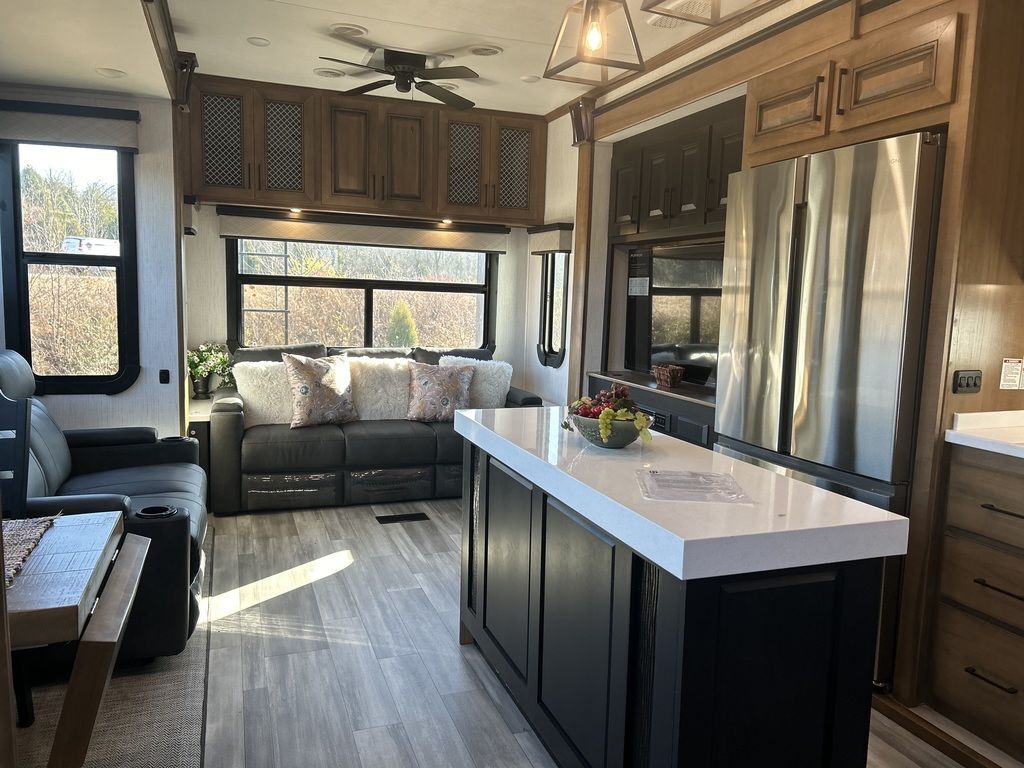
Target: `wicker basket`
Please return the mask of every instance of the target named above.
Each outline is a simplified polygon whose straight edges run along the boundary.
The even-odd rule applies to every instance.
[[[685,367],[680,365],[672,364],[658,364],[653,367],[653,371],[656,381],[658,387],[676,388],[680,386],[684,380]]]

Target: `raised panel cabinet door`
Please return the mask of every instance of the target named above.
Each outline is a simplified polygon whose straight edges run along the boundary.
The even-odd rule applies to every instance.
[[[640,172],[641,154],[639,148],[630,148],[623,150],[616,148],[612,165],[610,234],[614,236],[636,234],[638,230],[640,199]]]
[[[213,78],[204,78],[195,84],[191,101],[191,131],[193,192],[201,199],[214,202],[251,201],[254,197],[254,181],[253,93],[251,88]]]
[[[700,226],[705,223],[705,213],[707,202],[710,136],[710,128],[704,127],[699,129],[685,133],[676,140],[672,206],[670,212],[672,227]]]
[[[377,171],[377,137],[379,133],[379,105],[370,100],[341,96],[330,96],[325,98],[323,106],[322,155],[322,197],[325,204],[356,210],[375,210],[380,204],[380,181]]]
[[[483,627],[490,639],[498,646],[516,674],[525,681],[528,671],[533,486],[500,463],[490,459],[488,469],[484,553],[484,577]]]
[[[254,129],[256,174],[255,195],[257,201],[299,205],[313,202],[317,197],[315,151],[318,128],[318,98],[303,89],[260,87],[256,92]]]
[[[490,208],[492,218],[502,222],[543,223],[546,146],[546,123],[541,119],[533,119],[506,117],[494,117],[492,130]]]
[[[824,61],[819,57],[812,57],[768,73],[749,82],[746,100],[746,151],[750,154],[824,136],[829,132],[835,65],[832,60]]]
[[[382,135],[379,156],[383,206],[387,211],[422,214],[436,212],[437,179],[436,133],[437,109],[411,104],[403,104],[398,106],[383,105],[381,124]]]
[[[831,130],[842,131],[951,103],[955,93],[959,15],[952,14],[905,29],[901,28],[864,38],[863,43],[837,62],[836,91]]]
[[[743,142],[743,117],[725,119],[711,125],[711,156],[706,217],[706,223],[725,223],[728,203],[728,195],[729,175],[742,170]]]
[[[642,152],[639,232],[647,232],[661,230],[671,226],[671,214],[677,192],[673,186],[676,162],[676,146],[674,141],[663,141],[643,148]]]
[[[439,124],[439,141],[438,208],[441,215],[455,218],[462,216],[479,219],[486,216],[489,205],[490,190],[489,175],[490,148],[492,121],[490,117],[451,110],[441,110]]]

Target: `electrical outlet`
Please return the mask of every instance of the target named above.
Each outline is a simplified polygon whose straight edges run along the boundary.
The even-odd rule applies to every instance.
[[[980,392],[982,381],[982,372],[979,370],[959,370],[954,372],[953,385],[953,394],[967,394]]]

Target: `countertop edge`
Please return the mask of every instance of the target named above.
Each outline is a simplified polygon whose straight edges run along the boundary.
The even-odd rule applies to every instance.
[[[945,433],[945,442],[972,448],[1015,458],[1024,459],[1024,444],[1016,444],[993,438],[985,437],[974,432],[952,429],[947,429]]]

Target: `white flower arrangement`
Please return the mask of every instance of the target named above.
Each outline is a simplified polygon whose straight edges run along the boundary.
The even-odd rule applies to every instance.
[[[190,376],[194,381],[204,379],[215,373],[222,378],[221,386],[233,386],[233,380],[231,372],[233,364],[226,345],[210,342],[206,342],[187,352],[187,362]]]

